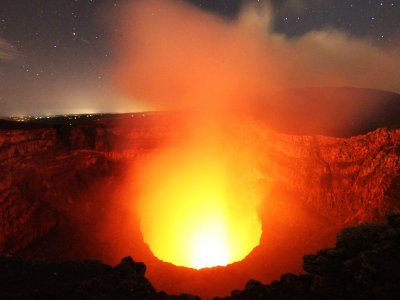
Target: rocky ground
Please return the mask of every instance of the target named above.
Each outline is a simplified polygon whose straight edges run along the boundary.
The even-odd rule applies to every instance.
[[[336,248],[320,250],[317,254],[304,256],[303,266],[306,273],[299,275],[285,274],[279,280],[266,285],[254,280],[250,280],[243,291],[233,290],[230,296],[222,299],[227,300],[262,299],[308,299],[400,299],[400,293],[400,217],[400,213],[389,213],[385,224],[374,224],[364,223],[356,227],[349,227],[337,234]],[[12,256],[2,256],[0,260],[0,299],[156,299],[195,300],[200,298],[186,294],[171,296],[163,292],[157,292],[145,277],[146,266],[142,263],[136,263],[129,257],[124,259],[114,268],[96,261],[64,262],[28,261]]]
[[[7,299],[126,299],[171,299],[194,300],[199,298],[183,294],[179,296],[170,296],[165,293],[156,291],[151,284],[145,277],[146,266],[142,263],[136,263],[129,257],[122,259],[121,263],[113,268],[98,261],[62,262],[50,262],[42,261],[28,262],[16,257],[5,256],[0,258],[0,299]]]
[[[307,273],[299,275],[287,274],[283,275],[279,281],[274,281],[270,284],[266,285],[254,280],[249,281],[243,291],[233,291],[230,296],[223,299],[228,300],[261,299],[341,299],[400,299],[400,213],[390,213],[387,217],[387,224],[374,224],[364,223],[356,227],[349,227],[341,231],[337,236],[336,247],[331,249],[322,249],[317,254],[303,256],[303,268]]]

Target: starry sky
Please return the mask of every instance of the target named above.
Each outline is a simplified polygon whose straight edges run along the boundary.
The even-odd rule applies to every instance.
[[[113,28],[106,28],[103,23],[105,12],[117,11],[125,1],[109,0],[0,0],[0,116],[23,114],[41,114],[115,112],[135,111],[142,109],[135,102],[120,96],[113,88],[108,77],[108,67],[112,62],[114,56],[110,42]],[[297,36],[313,30],[324,28],[336,28],[353,36],[368,39],[382,48],[400,44],[400,0],[271,0],[275,13],[274,30],[289,36]],[[229,19],[236,19],[243,4],[242,0],[175,0],[186,2]],[[262,6],[262,0],[253,2]]]

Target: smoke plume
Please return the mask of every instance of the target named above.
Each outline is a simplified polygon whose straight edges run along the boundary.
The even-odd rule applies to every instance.
[[[119,17],[120,27],[115,42],[118,59],[114,72],[117,84],[125,93],[138,101],[144,101],[153,109],[178,109],[192,107],[222,108],[242,107],[264,98],[274,90],[295,87],[326,86],[346,86],[365,87],[400,92],[400,62],[396,57],[397,49],[382,49],[369,40],[351,36],[334,28],[312,31],[297,37],[288,37],[273,30],[273,11],[269,5],[259,6],[245,6],[236,20],[229,20],[210,14],[178,1],[147,0],[134,2],[124,7],[123,12]]]

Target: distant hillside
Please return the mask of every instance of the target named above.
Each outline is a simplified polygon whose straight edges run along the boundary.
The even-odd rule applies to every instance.
[[[302,88],[279,91],[260,101],[253,112],[257,117],[261,118],[272,128],[285,133],[306,135],[315,134],[343,137],[358,135],[380,128],[400,129],[400,94],[376,90],[345,87],[325,88]]]
[[[258,102],[247,112],[266,123],[268,127],[282,133],[301,135],[322,135],[340,137],[348,137],[363,134],[381,128],[396,129],[400,128],[400,94],[376,90],[347,87],[327,87],[323,88],[302,88],[282,90],[260,98]],[[5,120],[0,119],[0,129],[33,129],[75,125],[91,125],[108,124],[129,119],[133,117],[150,116],[155,115],[169,117],[178,116],[180,112],[145,112],[143,113],[107,114],[79,115],[57,116],[49,118],[31,119],[26,122],[17,122],[9,119]]]

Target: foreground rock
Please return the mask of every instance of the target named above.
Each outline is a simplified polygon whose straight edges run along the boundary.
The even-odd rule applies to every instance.
[[[256,299],[362,299],[400,299],[400,213],[390,213],[387,217],[387,224],[378,225],[365,223],[360,226],[347,228],[338,234],[335,248],[321,250],[315,255],[306,255],[303,259],[303,268],[308,273],[300,275],[287,274],[282,276],[279,281],[275,281],[268,285],[253,280],[249,281],[243,291],[233,291],[230,297],[223,298],[227,300]]]
[[[233,291],[230,297],[224,297],[225,300],[260,299],[396,299],[400,299],[400,229],[400,213],[392,213],[387,215],[387,224],[378,225],[365,223],[356,227],[349,227],[338,234],[336,248],[320,250],[316,255],[304,255],[304,270],[308,273],[300,275],[287,274],[267,286],[255,280],[250,280],[243,291]],[[6,256],[0,258],[0,299],[172,299],[195,300],[199,297],[183,294],[176,296],[170,296],[163,292],[157,292],[145,277],[146,266],[142,263],[136,263],[129,257],[122,260],[120,264],[113,268],[96,261],[68,262],[48,262],[44,261],[28,262],[16,257]]]
[[[96,261],[66,262],[47,262],[43,261],[29,262],[23,260],[18,257],[0,257],[0,299],[119,299],[163,299],[167,300],[170,299],[195,300],[199,298],[190,295],[170,296],[162,292],[156,292],[152,285],[144,276],[147,267],[142,263],[136,263],[129,257],[123,259],[120,264],[113,268]]]

